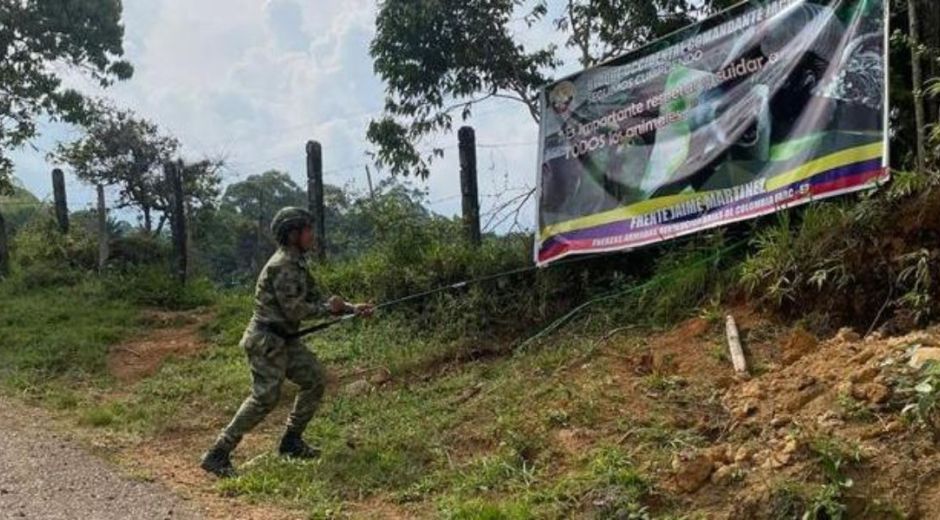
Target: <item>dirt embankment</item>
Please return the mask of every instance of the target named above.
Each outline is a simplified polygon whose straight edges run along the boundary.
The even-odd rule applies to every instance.
[[[781,325],[743,307],[732,310],[740,327],[751,374],[749,378],[735,377],[728,359],[722,320],[692,319],[663,334],[641,334],[629,329],[600,339],[593,359],[574,359],[552,375],[572,386],[572,403],[552,403],[562,409],[579,399],[578,388],[602,384],[606,393],[597,402],[594,424],[558,427],[551,439],[559,456],[544,478],[551,479],[575,468],[579,458],[600,443],[627,446],[639,471],[651,479],[651,491],[644,501],[651,512],[692,513],[708,518],[798,518],[814,507],[845,508],[845,518],[937,518],[940,507],[940,458],[933,436],[902,414],[916,370],[908,366],[912,354],[940,346],[940,328],[887,339],[876,335],[864,338],[846,329],[833,338],[817,338],[804,330]],[[221,497],[194,463],[216,431],[177,431],[126,448],[121,459],[183,494],[197,499],[209,517],[290,518],[296,514]],[[146,338],[113,350],[108,364],[121,381],[129,382],[153,373],[167,355],[187,355],[203,347],[198,331],[205,318],[185,319],[170,315],[158,317],[164,325]],[[453,433],[465,450],[474,452],[491,447],[472,424]],[[264,451],[254,443],[269,443],[285,410],[279,409],[256,436],[246,439],[246,452]],[[366,497],[364,503],[347,505],[364,516],[372,516],[380,497]],[[586,503],[582,512],[589,516],[594,505]]]
[[[165,359],[171,356],[184,356],[196,353],[204,348],[207,343],[198,331],[212,318],[208,313],[195,314],[158,311],[147,311],[143,320],[151,329],[146,335],[126,343],[112,347],[108,353],[107,364],[110,373],[123,384],[130,384],[155,373],[160,367]]]
[[[940,352],[940,328],[884,339],[877,334],[864,338],[846,328],[833,338],[819,340],[803,329],[778,326],[747,311],[738,311],[752,377],[736,378],[727,359],[721,324],[692,319],[670,332],[613,351],[637,352],[628,356],[608,351],[620,379],[618,384],[628,395],[626,409],[616,410],[641,422],[661,422],[674,434],[684,432],[701,440],[675,450],[670,465],[654,460],[657,454],[643,448],[646,439],[635,433],[620,440],[625,444],[636,444],[636,458],[656,478],[655,488],[649,503],[654,511],[668,503],[668,509],[699,513],[707,518],[800,518],[809,508],[845,508],[845,518],[940,518],[940,457],[933,436],[901,411],[910,401],[910,385],[917,382],[918,372],[909,365],[913,353],[918,357]],[[563,435],[559,441],[566,446],[573,442]]]

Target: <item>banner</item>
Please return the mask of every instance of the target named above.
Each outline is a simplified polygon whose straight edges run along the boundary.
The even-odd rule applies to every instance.
[[[548,85],[541,93],[540,155],[536,263],[543,265],[568,255],[630,249],[761,215],[813,200],[872,187],[887,180],[886,0],[755,0],[735,7],[621,57]]]

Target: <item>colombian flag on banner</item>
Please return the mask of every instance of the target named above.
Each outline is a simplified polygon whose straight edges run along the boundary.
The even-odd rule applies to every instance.
[[[887,180],[886,0],[775,0],[760,4],[747,2],[631,53],[547,86],[541,94],[540,159],[536,261],[543,265],[567,255],[629,249],[761,215],[814,200],[872,187]]]

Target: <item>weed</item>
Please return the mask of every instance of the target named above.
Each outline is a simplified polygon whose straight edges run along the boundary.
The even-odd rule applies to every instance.
[[[80,423],[91,426],[98,427],[110,426],[115,420],[115,415],[112,409],[108,407],[92,407],[90,408],[86,408],[81,414],[80,419]]]
[[[820,436],[811,440],[809,444],[810,451],[816,456],[816,461],[821,467],[825,480],[807,500],[806,509],[802,517],[805,520],[843,520],[846,510],[844,499],[845,492],[854,486],[853,480],[844,474],[844,470],[847,466],[861,462],[862,458],[860,447],[834,437]]]
[[[527,504],[513,501],[499,502],[486,501],[478,499],[474,499],[455,505],[448,505],[441,508],[443,516],[452,520],[525,520],[537,517]]]
[[[711,347],[710,353],[711,357],[717,361],[723,363],[729,363],[730,361],[729,355],[726,347],[720,344],[717,344]]]
[[[916,322],[921,322],[933,313],[934,301],[932,294],[933,279],[931,273],[933,269],[932,263],[936,255],[927,249],[921,249],[901,256],[898,260],[902,267],[897,282],[898,287],[906,288],[906,292],[898,299],[897,303],[901,308],[909,310],[913,315]]]
[[[843,417],[848,420],[863,422],[869,422],[874,420],[875,416],[869,407],[863,402],[856,399],[848,393],[842,392],[837,396],[837,404]]]
[[[777,520],[791,520],[797,518],[802,518],[807,509],[805,494],[802,484],[787,480],[776,483],[771,492],[769,502],[769,508],[770,518]]]
[[[843,502],[844,491],[851,486],[851,480],[844,484],[829,483],[821,486],[816,490],[815,494],[810,497],[806,512],[802,516],[803,520],[841,520],[845,518],[846,506]]]
[[[594,510],[599,518],[623,518],[640,520],[650,518],[647,509],[642,503],[651,490],[649,481],[636,470],[626,455],[618,446],[602,446],[590,453],[586,461],[586,470],[566,477],[551,489],[537,495],[537,502],[554,504],[563,512],[570,513],[579,510]]]
[[[902,397],[904,404],[902,414],[932,432],[935,436],[940,435],[940,427],[937,416],[940,409],[940,362],[930,361],[923,366],[913,378],[905,378],[899,382],[897,394]]]
[[[668,394],[678,391],[687,386],[687,382],[683,378],[676,376],[665,375],[658,373],[654,373],[647,376],[643,379],[643,384],[649,391],[657,393]]]
[[[823,436],[813,438],[809,444],[810,450],[817,456],[817,461],[821,466],[828,481],[837,484],[845,484],[847,488],[852,486],[851,480],[844,475],[843,471],[846,466],[859,463],[862,459],[861,448],[856,444],[852,444],[834,437]]]

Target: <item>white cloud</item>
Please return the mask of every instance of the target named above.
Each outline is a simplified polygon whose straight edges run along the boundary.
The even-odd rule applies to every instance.
[[[324,146],[324,168],[328,171],[365,162],[365,131],[369,116],[382,107],[384,87],[374,74],[368,47],[374,31],[375,4],[367,0],[336,2],[301,0],[129,0],[125,2],[126,54],[137,70],[133,79],[110,88],[104,95],[154,121],[182,140],[187,157],[226,154],[232,170],[245,176],[272,168],[287,169],[298,183],[304,178],[304,142],[317,138]],[[515,186],[534,185],[535,144],[479,150],[480,193],[491,194]],[[478,107],[478,116],[472,120],[480,144],[534,143],[538,131],[524,107],[506,101]],[[444,199],[460,192],[456,149],[434,164],[428,184],[431,200]],[[44,196],[48,193],[48,168],[42,153],[23,149],[15,155],[19,174],[31,189]],[[358,166],[327,176],[328,182],[343,184],[352,180],[364,189],[364,169]],[[38,144],[47,149],[68,136],[62,126],[46,126]],[[459,213],[459,197],[435,205],[436,212]],[[91,200],[91,189],[78,189],[73,179],[69,184],[78,195],[72,200]],[[434,139],[446,146],[456,145],[456,133]],[[492,200],[483,198],[484,211]],[[79,82],[86,90],[93,88],[86,82]]]

